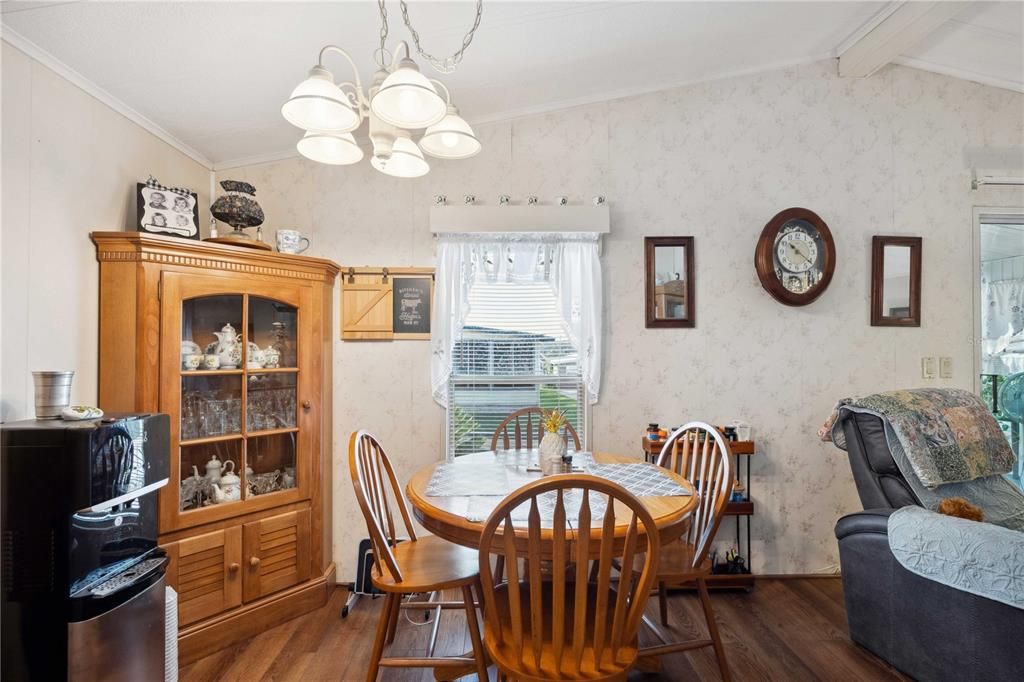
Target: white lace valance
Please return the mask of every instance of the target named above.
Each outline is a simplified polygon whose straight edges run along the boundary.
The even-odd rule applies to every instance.
[[[451,374],[453,344],[460,337],[469,309],[469,291],[475,282],[546,282],[552,287],[568,336],[578,351],[581,371],[591,403],[599,397],[601,361],[602,284],[599,254],[599,235],[595,233],[471,233],[439,235],[434,304],[432,314],[432,350],[431,373],[433,395],[440,404],[446,404],[448,380]]]

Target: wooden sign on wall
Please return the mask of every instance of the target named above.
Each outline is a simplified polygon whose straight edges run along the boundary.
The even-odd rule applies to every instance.
[[[343,267],[341,273],[342,291],[341,300],[342,340],[354,340],[429,339],[434,268],[399,268]]]

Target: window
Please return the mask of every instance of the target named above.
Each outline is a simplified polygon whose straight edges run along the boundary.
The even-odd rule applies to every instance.
[[[452,345],[452,369],[448,385],[447,442],[449,456],[457,456],[489,449],[493,433],[502,420],[515,410],[535,406],[562,411],[585,444],[585,417],[586,393],[578,359],[578,349],[573,346],[550,285],[546,283],[480,282],[471,287],[468,297],[469,310],[461,334]]]

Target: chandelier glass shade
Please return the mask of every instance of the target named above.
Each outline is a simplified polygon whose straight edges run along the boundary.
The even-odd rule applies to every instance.
[[[415,63],[406,56],[387,77],[372,97],[370,103],[371,111],[383,121],[391,125],[412,130],[426,128],[438,122],[445,116],[447,108],[446,102],[440,97],[430,80],[421,74]]]
[[[371,165],[380,172],[390,176],[402,178],[413,178],[422,176],[428,173],[430,168],[419,147],[408,136],[400,135],[394,139],[390,156],[376,155],[371,159]]]
[[[437,158],[454,160],[468,158],[475,155],[481,151],[482,146],[469,125],[458,113],[457,108],[452,105],[448,105],[445,117],[427,129],[420,141],[420,146],[424,153]]]
[[[302,156],[317,162],[332,165],[352,165],[363,159],[364,153],[351,133],[337,133],[310,131],[297,143],[297,149]]]
[[[321,66],[315,66],[310,70],[308,78],[299,84],[293,91],[290,97],[282,107],[282,114],[287,121],[300,128],[307,130],[338,132],[349,132],[358,127],[361,121],[361,114],[354,108],[347,95],[334,82],[332,74]]]
[[[398,49],[404,48],[405,54],[400,60],[397,55],[377,73],[368,93],[364,93],[358,70],[350,55],[338,46],[328,45],[321,50],[319,60],[282,106],[282,115],[290,123],[307,132],[297,143],[297,150],[304,157],[317,162],[334,165],[347,165],[359,162],[365,155],[352,133],[368,119],[373,152],[371,166],[383,173],[396,177],[412,178],[426,174],[430,168],[423,152],[440,159],[461,159],[480,153],[481,145],[470,127],[451,103],[451,94],[441,82],[424,76],[410,56],[408,44],[401,42]],[[333,75],[322,65],[325,55],[332,52],[343,55],[352,67],[354,81],[336,84]],[[412,138],[414,134],[425,129],[420,146]]]

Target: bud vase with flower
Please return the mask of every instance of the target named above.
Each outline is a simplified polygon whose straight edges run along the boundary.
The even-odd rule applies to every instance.
[[[539,462],[543,475],[549,475],[561,472],[563,459],[567,451],[567,444],[559,431],[566,423],[564,415],[559,410],[551,410],[545,418],[544,423],[545,433],[540,443],[539,450]]]

